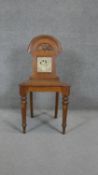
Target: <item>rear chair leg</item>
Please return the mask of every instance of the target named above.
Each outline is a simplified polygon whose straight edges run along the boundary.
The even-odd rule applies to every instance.
[[[60,93],[56,92],[55,101],[55,114],[54,118],[57,118],[58,110],[58,104],[59,98],[59,94]]]
[[[32,119],[33,117],[33,94],[34,93],[30,92],[30,113]]]

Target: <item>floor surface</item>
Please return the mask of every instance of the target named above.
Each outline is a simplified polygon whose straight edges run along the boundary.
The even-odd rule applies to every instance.
[[[21,116],[19,110],[5,110],[1,109],[0,112],[0,175],[98,175],[98,111],[69,111],[68,115],[67,130],[66,135],[61,135],[61,118],[62,114],[59,110],[58,120],[53,118],[53,111],[35,111],[35,118],[31,119],[28,111],[27,118],[27,133],[22,135],[21,128]]]

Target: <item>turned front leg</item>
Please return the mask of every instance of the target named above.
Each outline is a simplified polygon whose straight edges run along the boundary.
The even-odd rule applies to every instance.
[[[27,132],[26,131],[26,96],[22,97],[21,98],[21,107],[22,121],[22,125],[23,133]]]
[[[63,94],[62,103],[63,112],[62,117],[62,131],[64,135],[66,131],[67,120],[67,116],[68,106],[68,97],[64,95]]]

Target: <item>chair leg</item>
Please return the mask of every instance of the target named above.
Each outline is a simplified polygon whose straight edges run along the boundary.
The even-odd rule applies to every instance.
[[[33,94],[34,93],[30,92],[30,110],[31,118],[33,118]]]
[[[68,96],[67,98],[64,94],[63,96],[62,101],[62,107],[63,111],[62,118],[62,133],[65,134],[66,130],[67,122],[67,118],[68,104]]]
[[[55,117],[53,118],[57,118],[58,110],[58,104],[59,98],[59,94],[60,93],[56,92],[55,103]]]
[[[26,100],[26,96],[22,96],[24,97],[21,97],[21,107],[22,121],[22,125],[23,133],[26,133],[26,107],[27,101]]]

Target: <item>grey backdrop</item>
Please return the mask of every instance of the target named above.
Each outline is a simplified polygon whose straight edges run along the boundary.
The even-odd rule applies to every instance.
[[[18,85],[21,81],[26,79],[30,75],[32,70],[31,65],[32,60],[30,55],[27,54],[26,49],[28,44],[33,37],[40,34],[48,34],[53,35],[58,38],[61,42],[63,47],[63,52],[57,60],[57,71],[63,81],[70,83],[72,87],[71,91],[70,104],[70,109],[97,109],[98,105],[98,0],[0,0],[0,107],[8,108],[19,107],[20,105],[20,98],[18,94]],[[52,108],[54,105],[54,94],[34,94],[35,103],[35,107],[44,108]]]

